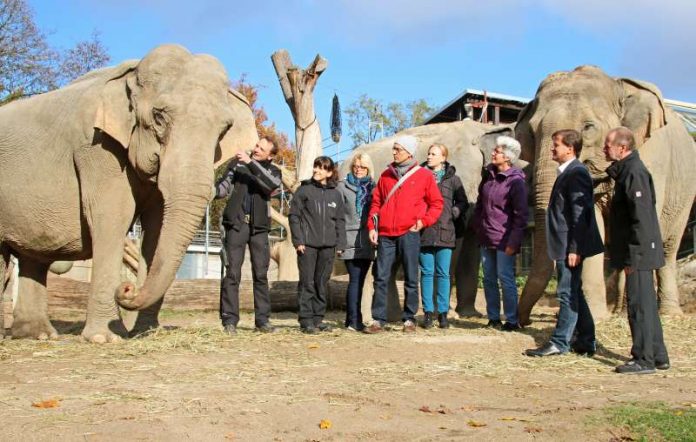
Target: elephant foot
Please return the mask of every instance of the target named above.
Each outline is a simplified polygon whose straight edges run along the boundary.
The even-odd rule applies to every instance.
[[[678,305],[668,305],[662,304],[660,307],[659,311],[660,315],[667,316],[683,316],[684,314],[680,306]]]
[[[532,322],[530,318],[530,315],[521,313],[518,313],[518,323],[522,326],[528,326],[532,324]]]
[[[12,325],[11,334],[13,339],[27,338],[41,340],[53,340],[58,339],[59,335],[48,319],[38,320],[23,320],[19,318],[15,318]]]
[[[455,311],[459,316],[461,318],[476,318],[483,317],[483,315],[479,312],[472,306],[470,307],[466,307],[459,309],[460,308],[455,309]]]
[[[111,320],[110,323],[96,324],[91,324],[88,322],[81,334],[86,341],[96,344],[113,343],[121,342],[127,333],[120,320]]]

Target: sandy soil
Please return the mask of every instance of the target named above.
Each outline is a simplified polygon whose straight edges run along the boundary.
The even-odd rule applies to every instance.
[[[458,319],[450,330],[422,330],[408,336],[397,329],[373,337],[338,329],[315,337],[300,334],[293,314],[278,314],[273,320],[280,330],[276,334],[262,335],[252,331],[253,317],[245,313],[238,336],[223,335],[215,312],[165,311],[162,320],[167,329],[119,344],[96,346],[79,341],[82,313],[53,312],[54,323],[64,335],[56,342],[0,340],[0,439],[5,440],[355,440],[573,440],[618,440],[620,431],[601,422],[603,408],[634,401],[662,401],[675,406],[696,406],[696,350],[692,344],[696,335],[696,317],[668,318],[663,322],[674,368],[652,376],[623,376],[612,373],[613,366],[627,359],[631,339],[625,318],[615,318],[597,325],[601,348],[593,360],[573,355],[536,359],[523,356],[522,351],[545,341],[553,324],[553,309],[540,309],[533,325],[520,332],[508,333],[483,328],[486,319]],[[334,312],[328,319],[340,325],[342,314]]]

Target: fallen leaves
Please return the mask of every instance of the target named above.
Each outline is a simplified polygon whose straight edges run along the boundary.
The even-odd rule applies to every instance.
[[[312,343],[308,345],[307,348],[311,350],[312,349],[316,349],[320,348],[320,345],[317,343]]]
[[[531,427],[525,427],[524,430],[527,433],[540,433],[544,430],[540,427],[533,427],[529,426]]]
[[[441,406],[437,409],[434,410],[429,407],[430,406],[424,405],[419,408],[419,411],[426,413],[451,414],[451,410],[448,409],[443,406]]]
[[[485,427],[488,425],[486,423],[479,421],[472,420],[468,420],[466,424],[470,427],[476,428]]]
[[[55,398],[54,399],[50,399],[41,401],[34,402],[30,405],[35,408],[44,409],[56,408],[60,407],[60,403],[61,399]]]
[[[329,429],[332,427],[332,423],[330,420],[324,419],[322,420],[321,420],[319,424],[319,428],[323,430]]]

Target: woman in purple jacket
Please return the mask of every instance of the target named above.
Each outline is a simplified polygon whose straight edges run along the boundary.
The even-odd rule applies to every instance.
[[[517,317],[518,294],[515,279],[515,255],[519,252],[528,218],[528,198],[524,173],[512,165],[519,158],[521,147],[518,141],[511,137],[501,136],[496,139],[496,146],[492,152],[491,164],[486,167],[486,171],[479,188],[479,193],[473,217],[474,225],[481,248],[484,292],[487,306],[488,326],[510,331],[520,328]],[[502,285],[504,313],[507,322],[503,325],[500,319],[500,293],[498,282]]]

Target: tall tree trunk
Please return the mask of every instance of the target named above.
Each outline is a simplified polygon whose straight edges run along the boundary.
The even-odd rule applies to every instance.
[[[272,54],[271,58],[279,80],[283,94],[295,121],[295,138],[297,153],[297,177],[299,181],[311,178],[313,159],[323,154],[321,132],[314,108],[313,92],[319,77],[328,66],[328,61],[318,54],[305,70],[300,69],[292,63],[289,53],[285,50],[281,49]]]

